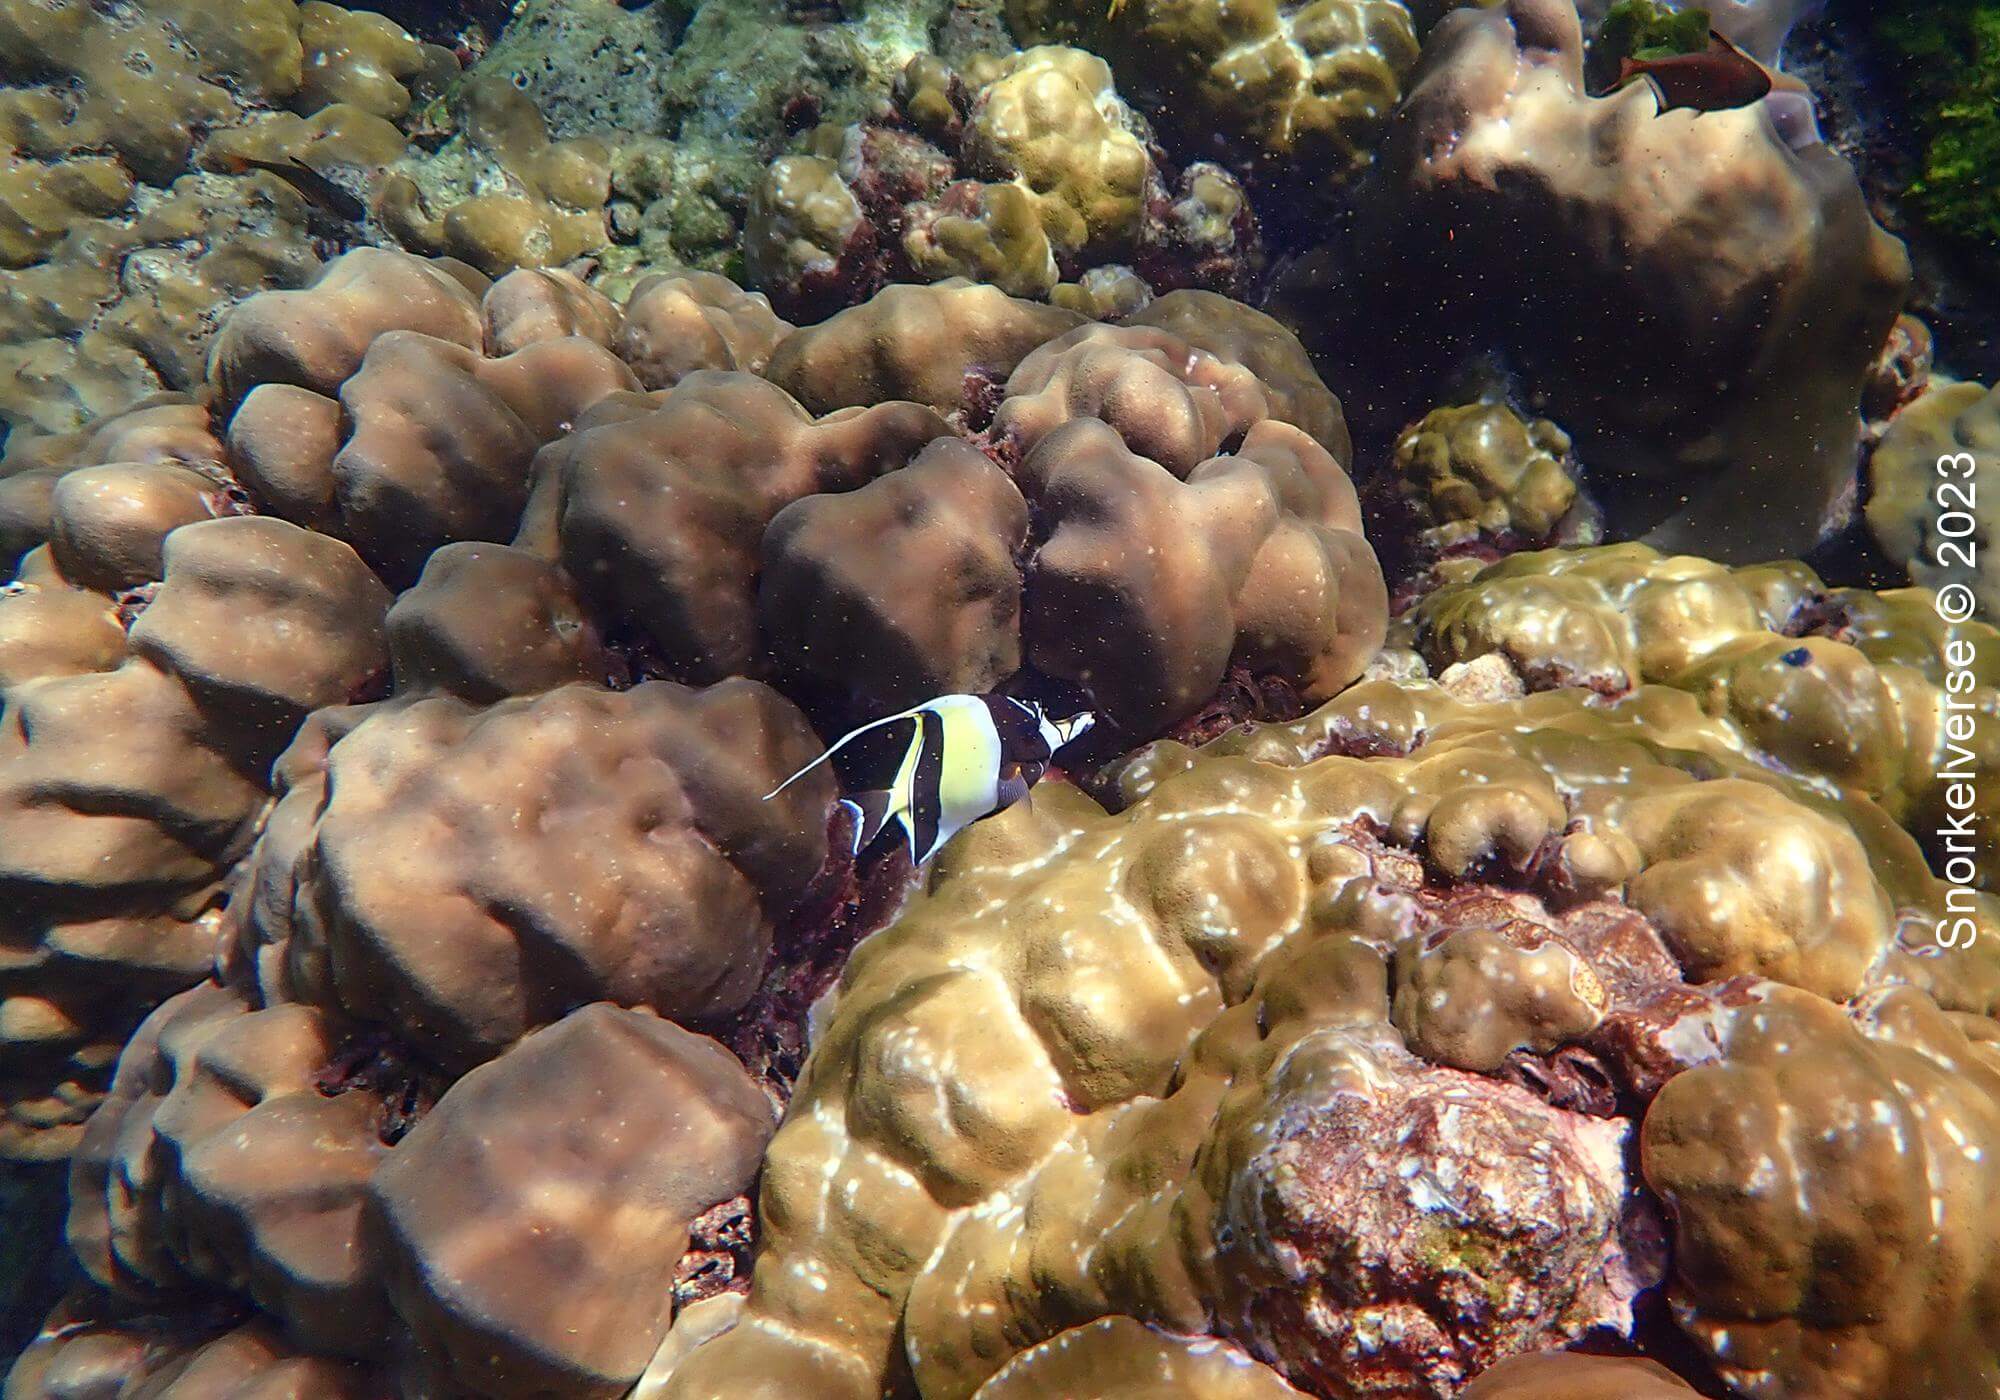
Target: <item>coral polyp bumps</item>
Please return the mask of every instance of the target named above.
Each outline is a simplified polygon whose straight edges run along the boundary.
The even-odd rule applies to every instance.
[[[1375,0],[1280,8],[1112,4],[745,14],[720,0],[685,15],[529,4],[483,60],[328,5],[246,2],[228,30],[165,0],[114,11],[0,1],[13,173],[0,183],[12,307],[38,305],[0,495],[0,1156],[68,1176],[64,1242],[80,1274],[8,1376],[6,1396],[979,1397],[1990,1397],[2000,1383],[2000,928],[1991,887],[2000,634],[1888,579],[1991,590],[1925,561],[1924,460],[1991,446],[1985,389],[1931,378],[1929,333],[1900,313],[1910,271],[1786,74],[1712,111],[1587,77],[1587,19],[1565,0],[1436,11]],[[854,769],[816,763],[835,735],[946,695],[993,695],[1095,719],[1025,800],[968,825],[919,870],[893,842],[852,854]],[[672,55],[659,91],[590,93],[563,44]],[[1768,63],[1790,10],[1736,4],[1712,19]],[[148,102],[111,124],[106,65],[158,50]],[[687,92],[738,60],[735,132]],[[122,277],[69,290],[88,246],[119,248]],[[253,224],[265,261],[222,255]]]

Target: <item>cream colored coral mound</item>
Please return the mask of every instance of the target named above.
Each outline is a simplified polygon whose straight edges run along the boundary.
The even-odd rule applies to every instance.
[[[1124,1316],[1168,1332],[1223,1336],[1312,1394],[1449,1396],[1495,1360],[1631,1324],[1630,1301],[1665,1265],[1624,1230],[1635,1198],[1617,1092],[1645,1098],[1715,1049],[1694,1027],[1790,986],[1829,1011],[1915,961],[1901,940],[1939,908],[1942,892],[1892,827],[1746,764],[1726,777],[1700,752],[1650,752],[1632,718],[1606,719],[1571,693],[1487,706],[1458,703],[1434,686],[1362,685],[1296,726],[1248,731],[1202,753],[1162,743],[1123,769],[1115,815],[1062,787],[975,829],[935,865],[924,893],[851,958],[764,1170],[765,1247],[739,1318],[703,1345],[670,1347],[656,1380],[668,1398],[1011,1394],[1003,1380],[1054,1363],[1033,1349],[1091,1320]],[[1925,949],[1945,984],[1993,1003],[1994,957]],[[1933,1334],[1957,1335],[1978,1295],[1957,1290]],[[1921,1191],[1924,1167],[1915,1158],[1884,1169]],[[1691,1284],[1696,1308],[1728,1305]],[[1979,1215],[1952,1215],[1961,1243]]]
[[[1297,7],[1257,0],[1247,4],[1134,0],[1106,5],[1096,0],[1012,0],[1007,11],[1015,32],[1027,40],[1073,42],[1103,56],[1176,150],[1205,152],[1219,143],[1233,168],[1303,194],[1323,180],[1339,181],[1364,169],[1419,53],[1411,11],[1395,0],[1319,0]]]
[[[1979,468],[2000,455],[2000,391],[1974,383],[1934,382],[1931,388],[1896,413],[1874,450],[1867,468],[1868,499],[1864,517],[1878,544],[1920,584],[1933,590],[1952,586],[1967,591],[1985,621],[2000,621],[2000,534],[1994,526],[2000,515],[2000,497],[1990,488],[1980,491]]]
[[[1995,867],[1993,772],[2000,771],[2000,634],[1979,622],[1945,623],[1929,590],[1831,589],[1796,562],[1733,569],[1695,557],[1663,555],[1641,544],[1523,554],[1447,581],[1408,613],[1405,625],[1428,660],[1438,669],[1491,654],[1502,656],[1533,690],[1570,685],[1613,696],[1643,685],[1667,685],[1694,695],[1707,713],[1728,725],[1739,749],[1774,767],[1876,800],[1924,844],[1936,866],[1962,884],[1990,885]],[[1965,783],[1974,830],[1954,836],[1947,827],[1954,782]]]

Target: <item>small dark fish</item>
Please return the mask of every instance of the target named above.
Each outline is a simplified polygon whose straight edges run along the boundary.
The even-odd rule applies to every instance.
[[[360,223],[366,219],[366,206],[352,193],[295,158],[271,160],[236,155],[228,158],[226,163],[230,173],[244,173],[251,170],[261,170],[283,180],[312,205],[349,223]]]
[[[1621,60],[1618,81],[1621,86],[1636,77],[1648,80],[1659,94],[1664,109],[1687,108],[1706,112],[1746,107],[1767,95],[1774,87],[1769,72],[1719,34],[1711,33],[1707,51],[1644,59],[1628,57]]]
[[[863,725],[847,734],[765,797],[773,797],[862,735],[908,725],[908,736],[894,752],[880,785],[841,799],[857,820],[853,849],[856,855],[892,825],[901,826],[914,864],[929,861],[958,831],[1021,800],[1046,771],[1057,751],[1092,727],[1094,716],[1088,712],[1052,720],[1038,703],[1001,695],[949,695]]]
[[[1788,651],[1782,655],[1781,660],[1788,665],[1795,667],[1803,667],[1809,664],[1811,660],[1811,655],[1808,649],[1802,646]]]

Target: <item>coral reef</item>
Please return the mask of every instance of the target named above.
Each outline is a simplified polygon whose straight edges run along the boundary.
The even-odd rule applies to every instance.
[[[1221,167],[1199,161],[1177,174],[1163,166],[1145,125],[1117,96],[1104,61],[1080,50],[1046,45],[1001,59],[980,57],[959,74],[929,55],[913,59],[898,83],[896,105],[880,120],[814,131],[807,152],[775,160],[753,198],[745,234],[746,276],[789,315],[820,315],[864,297],[887,281],[969,277],[1016,296],[1086,295],[1082,278],[1120,277],[1132,283],[1123,302],[1143,304],[1153,291],[1192,286],[1243,296],[1262,267],[1256,222],[1241,186]]]
[[[1170,148],[1185,155],[1216,159],[1261,189],[1309,199],[1321,181],[1337,181],[1366,169],[1419,52],[1411,11],[1396,0],[1320,0],[1304,6],[1161,3],[1157,0],[1134,0],[1106,5],[1090,0],[1010,0],[1008,18],[1023,41],[1072,43],[1104,57],[1139,107],[1157,122]]]
[[[1671,1278],[1677,1326],[1724,1370],[1759,1368],[1788,1394],[1837,1385],[1880,1396],[1935,1346],[1977,1378],[1995,1363],[1983,1263],[2000,1086],[1984,1056],[2000,964],[1929,939],[1947,892],[1865,797],[1837,803],[1742,760],[1724,777],[1704,753],[1633,742],[1656,718],[1582,703],[1576,691],[1495,703],[1457,701],[1433,685],[1367,682],[1293,726],[1240,732],[1200,753],[1163,743],[1123,766],[1110,788],[1115,815],[1064,791],[978,827],[944,857],[926,892],[851,958],[763,1178],[766,1243],[740,1316],[675,1359],[660,1396],[967,1394],[1054,1361],[1069,1330],[1104,1317],[1232,1340],[1312,1395],[1452,1395],[1491,1363],[1606,1328],[1629,1333],[1639,1290]],[[1823,1313],[1796,1259],[1846,1257],[1823,1229],[1887,1252],[1926,1210],[1940,1223],[1904,1275],[1909,1306]],[[1873,1088],[1831,1098],[1811,1122],[1749,1108],[1734,1085],[1747,1076],[1786,1086],[1774,1057],[1819,1055],[1776,1020],[1816,1026]],[[1754,1178],[1773,1153],[1830,1205],[1816,1212]],[[1868,1143],[1913,1131],[1967,1136],[1879,1153]],[[1672,1393],[1657,1367],[1595,1363],[1624,1372]],[[1536,1364],[1586,1387],[1594,1365]],[[1936,974],[1942,1005],[1903,979]],[[1884,1112],[1847,1116],[1871,1092]],[[1783,1134],[1825,1145],[1786,1152]]]
[[[1996,868],[1991,801],[2000,709],[1993,668],[2000,636],[1982,622],[1946,623],[1923,590],[1828,589],[1803,565],[1777,565],[1738,569],[1628,544],[1585,550],[1520,554],[1465,578],[1445,582],[1413,609],[1404,624],[1427,659],[1438,668],[1497,654],[1531,691],[1569,686],[1612,697],[1653,685],[1685,690],[1731,734],[1733,746],[1776,769],[1823,780],[1877,802],[1923,842],[1942,871],[1959,854],[1958,872],[1972,868],[1984,886]],[[1945,829],[1948,788],[1964,782],[1981,803],[1972,831],[1952,838]],[[1963,672],[1968,683],[1945,695],[1949,671]]]
[[[518,544],[560,562],[604,617],[631,627],[663,673],[699,684],[766,666],[795,694],[851,718],[883,713],[953,687],[977,691],[1010,683],[1069,685],[1090,699],[1107,734],[1152,735],[1191,715],[1234,663],[1279,676],[1309,698],[1323,698],[1358,673],[1380,638],[1386,604],[1379,570],[1361,537],[1355,492],[1328,448],[1281,413],[1336,431],[1339,417],[1300,385],[1269,392],[1250,368],[1150,326],[1088,326],[1027,346],[1067,319],[979,288],[894,289],[777,347],[767,373],[828,416],[816,422],[787,392],[747,375],[691,374],[655,404],[625,401],[543,452]],[[956,308],[985,323],[943,357],[885,364],[851,350],[904,308]],[[989,414],[984,455],[932,411],[906,399]],[[928,312],[925,340],[953,324],[949,313]],[[891,334],[899,356],[923,349]],[[982,387],[1018,355],[1003,384]],[[1217,315],[1218,345],[1234,329]]]
[[[1991,244],[1981,150],[1990,3],[1808,19],[1809,0],[1307,0],[369,0],[0,0],[0,1329],[7,1400],[1674,1400],[1992,1400],[2000,1375],[2000,594],[1976,472],[2000,447],[2000,393],[1935,260]],[[884,786],[898,805],[970,815],[934,853],[868,839]],[[1836,41],[1863,25],[1907,89],[1876,114]],[[1074,717],[1075,741],[1017,764],[1010,709]]]
[[[64,581],[53,562],[17,583],[0,605],[9,642],[0,737],[0,883],[6,890],[6,980],[0,984],[5,1116],[0,1121],[0,1149],[15,1157],[53,1158],[68,1153],[104,1087],[116,1050],[141,1015],[167,992],[202,978],[211,964],[223,879],[254,837],[269,766],[309,710],[355,697],[379,678],[387,663],[382,624],[389,594],[344,544],[270,518],[236,516],[185,523],[172,512],[191,495],[184,489],[149,501],[144,491],[76,493],[81,508],[111,506],[105,530],[58,523],[57,540],[109,543],[119,557],[87,553],[88,572],[111,576],[124,560],[151,555],[159,578],[125,603]],[[159,468],[127,465],[66,477],[142,476]]]
[[[300,1004],[252,1009],[236,992],[210,982],[167,1001],[133,1037],[108,1100],[73,1165],[69,1239],[95,1284],[138,1300],[189,1293],[205,1283],[240,1290],[281,1323],[289,1341],[319,1354],[378,1361],[392,1355],[409,1374],[491,1395],[617,1395],[641,1370],[666,1326],[691,1223],[747,1186],[771,1128],[771,1105],[723,1047],[653,1016],[600,1003],[580,1008],[457,1081],[409,1128],[407,1090],[340,1074],[353,1061],[354,1025]],[[554,1308],[541,1282],[560,1270],[565,1304]],[[83,1309],[116,1315],[116,1303],[84,1294]],[[629,1125],[620,1135],[599,1132],[602,1114]]]
[[[824,720],[960,686],[1063,694],[1095,706],[1123,745],[1187,719],[1240,672],[1297,697],[1325,698],[1359,673],[1386,629],[1386,594],[1337,452],[1348,450],[1338,404],[1275,322],[1210,293],[1170,293],[1122,328],[968,285],[899,288],[805,332],[712,273],[650,278],[623,310],[567,272],[520,269],[493,283],[466,263],[369,248],[336,258],[310,287],[248,298],[216,333],[200,402],[165,402],[31,445],[5,498],[22,563],[0,606],[0,835],[11,896],[1,1024],[8,1156],[72,1159],[69,1242],[90,1280],[19,1370],[19,1387],[59,1387],[135,1347],[164,1365],[277,1367],[402,1393],[619,1395],[640,1376],[675,1316],[733,1285],[757,1225],[747,1193],[796,1068],[811,991],[839,968],[841,921],[886,917],[829,841],[830,775],[764,796],[821,750],[799,701]],[[550,1309],[534,1284],[559,1272],[577,1310]],[[942,363],[922,341],[966,326]],[[270,1325],[230,1334],[249,1306]],[[816,415],[774,380],[830,405]]]
[[[324,243],[352,240],[360,230],[337,208],[405,150],[400,121],[457,66],[449,51],[420,43],[383,18],[310,0],[254,0],[223,6],[149,0],[113,11],[83,3],[15,0],[0,9],[0,337],[0,424],[38,433],[62,433],[166,390],[186,391],[200,386],[206,342],[226,308],[259,289],[300,285],[317,270]]]
[[[1664,110],[1644,82],[1593,97],[1584,88],[1582,34],[1571,0],[1512,0],[1502,6],[1456,10],[1436,25],[1387,140],[1380,181],[1363,199],[1352,244],[1303,260],[1286,281],[1283,312],[1332,363],[1349,409],[1371,432],[1390,433],[1426,406],[1425,396],[1462,361],[1497,354],[1527,383],[1533,404],[1572,433],[1612,532],[1739,563],[1805,550],[1837,513],[1854,471],[1862,383],[1900,308],[1910,272],[1901,246],[1873,223],[1849,168],[1798,117],[1799,93],[1782,88],[1749,107]],[[1390,338],[1348,333],[1355,324],[1397,328]]]

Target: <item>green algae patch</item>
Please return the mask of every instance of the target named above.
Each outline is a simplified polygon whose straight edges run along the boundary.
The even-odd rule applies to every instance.
[[[2000,164],[2000,0],[1976,0],[1962,4],[1941,4],[1934,0],[1891,0],[1878,14],[1875,26],[1896,83],[1901,87],[1921,147],[1917,175],[1907,191],[1915,211],[1938,232],[1962,241],[2000,248],[2000,185],[1992,176]]]

